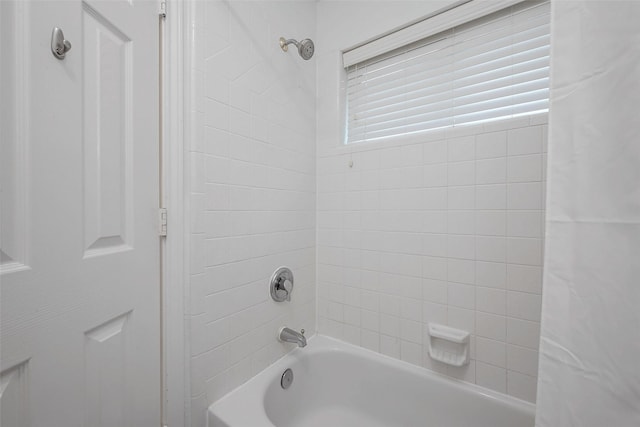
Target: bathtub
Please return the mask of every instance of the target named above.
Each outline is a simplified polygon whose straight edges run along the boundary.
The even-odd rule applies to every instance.
[[[452,379],[382,355],[323,336],[314,336],[307,347],[294,350],[245,384],[210,406],[208,412],[208,427],[214,427],[530,427],[534,426],[534,405],[473,385]],[[281,387],[281,376],[288,367],[293,371],[293,381],[287,390]]]

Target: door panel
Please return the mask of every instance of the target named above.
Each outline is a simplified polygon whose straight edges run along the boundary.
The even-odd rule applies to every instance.
[[[160,422],[160,292],[159,239],[157,232],[158,182],[158,19],[156,1],[13,1],[1,0],[0,4],[1,70],[0,176],[2,188],[0,210],[0,317],[0,423],[1,427],[62,426],[158,426]],[[73,46],[64,60],[55,59],[50,50],[51,30],[59,26]]]
[[[24,143],[28,129],[27,117],[26,76],[27,58],[23,53],[27,46],[26,34],[28,30],[27,23],[23,20],[24,8],[20,2],[12,1],[0,1],[0,29],[2,35],[11,34],[11,42],[0,43],[0,118],[0,181],[2,185],[0,195],[0,271],[4,272],[21,270],[27,268],[27,234],[25,217],[27,212],[26,147]]]
[[[84,127],[83,144],[84,148],[85,256],[92,256],[130,249],[133,224],[132,198],[132,146],[133,142],[131,101],[132,95],[132,40],[106,18],[85,3],[83,7],[83,41],[85,45],[83,61],[84,71]]]

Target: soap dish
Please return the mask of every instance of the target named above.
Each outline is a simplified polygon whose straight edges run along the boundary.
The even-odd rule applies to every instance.
[[[470,359],[469,342],[470,335],[468,331],[460,330],[447,326],[434,323],[429,323],[428,327],[429,335],[429,354],[432,359],[446,364],[459,367],[468,364]]]

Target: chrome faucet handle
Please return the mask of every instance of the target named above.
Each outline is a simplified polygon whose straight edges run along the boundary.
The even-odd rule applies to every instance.
[[[290,301],[294,283],[293,275],[290,269],[286,267],[281,267],[272,275],[270,282],[270,292],[273,299],[277,302]]]
[[[293,284],[290,280],[286,279],[281,283],[281,288],[286,294],[286,300],[289,301],[291,300],[291,292],[293,288]]]
[[[279,299],[284,300],[290,301],[292,296],[290,296],[293,286],[290,280],[284,279],[283,281],[281,277],[275,287],[277,295]]]

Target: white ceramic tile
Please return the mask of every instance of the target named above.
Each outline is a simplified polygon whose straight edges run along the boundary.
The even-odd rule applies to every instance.
[[[448,162],[454,162],[468,160],[473,160],[475,156],[475,136],[466,136],[448,140]]]
[[[380,317],[379,313],[375,311],[365,310],[361,310],[361,316],[360,314],[361,322],[361,327],[368,330],[375,332],[380,332]]]
[[[445,163],[447,160],[447,141],[437,141],[435,142],[430,142],[423,144],[423,160],[425,164],[441,163]]]
[[[287,314],[293,327],[315,331],[315,218],[316,183],[315,146],[299,142],[311,140],[312,132],[304,132],[315,127],[315,115],[311,106],[315,105],[315,77],[297,82],[301,92],[294,96],[288,88],[274,85],[270,91],[258,90],[265,81],[280,78],[280,72],[275,68],[262,67],[260,79],[238,78],[229,86],[231,75],[254,75],[254,66],[245,55],[225,55],[231,19],[227,4],[213,2],[204,7],[208,17],[202,22],[215,23],[205,32],[196,32],[196,50],[201,57],[191,65],[197,69],[194,88],[203,95],[194,107],[204,115],[194,114],[189,131],[198,141],[197,150],[207,154],[189,167],[190,191],[202,194],[202,200],[191,204],[191,231],[201,233],[190,236],[192,264],[190,274],[202,273],[205,266],[203,281],[191,280],[192,294],[207,292],[202,298],[192,300],[192,312],[202,313],[191,319],[192,349],[205,355],[213,349],[226,348],[226,357],[217,357],[214,363],[199,365],[194,358],[192,390],[204,392],[203,401],[207,405],[280,357],[287,348],[264,338],[272,335]],[[341,321],[324,320],[327,328],[354,342],[359,342],[354,324],[361,323],[358,296],[353,292],[332,288],[320,293],[333,300],[318,301],[318,312]],[[285,308],[271,305],[264,293],[264,281],[281,264],[289,265],[302,285],[297,285],[297,297]],[[270,17],[255,18],[255,25],[243,27],[233,23],[235,48],[229,53],[251,49],[251,39],[261,39]],[[350,205],[341,197],[326,197],[320,211]],[[276,98],[281,106],[298,104],[297,108],[286,111],[292,123],[278,123],[278,113],[285,111],[277,106]],[[238,8],[233,19],[253,21],[252,10]],[[326,227],[338,225],[333,217],[325,216],[319,219]],[[325,188],[342,192],[343,184],[335,181]],[[342,220],[353,227],[356,222],[354,216],[344,216]],[[312,5],[300,5],[301,10],[313,11]],[[349,179],[348,185],[356,187],[358,183]],[[219,52],[221,57],[204,59]],[[335,233],[327,241],[337,242]],[[203,371],[217,365],[216,371]]]
[[[446,325],[447,323],[447,305],[428,302],[423,303],[423,324],[432,323],[436,323]]]
[[[205,119],[204,124],[208,126],[223,130],[227,130],[229,123],[229,110],[228,106],[223,103],[211,99],[207,99],[205,103]]]
[[[438,164],[428,164],[423,167],[423,185],[426,187],[441,187],[447,185],[447,165],[444,163],[440,163]]]
[[[542,290],[542,268],[537,266],[519,265],[507,264],[507,286],[510,290],[541,294]]]
[[[400,337],[400,318],[393,316],[384,314],[380,314],[380,333],[386,336]]]
[[[423,300],[443,304],[447,304],[447,282],[443,281],[436,280],[430,279],[423,279]]]
[[[385,355],[399,359],[400,358],[401,342],[399,338],[394,337],[386,335],[380,335],[380,352]]]
[[[470,259],[475,259],[475,250],[474,246],[475,242],[475,236],[459,235],[455,235],[451,234],[447,236],[447,256],[451,258]]]
[[[418,299],[410,298],[401,298],[401,317],[412,321],[421,322],[422,320],[422,301]]]
[[[507,373],[506,369],[478,361],[476,361],[476,384],[482,387],[485,387],[501,393],[506,393],[507,389]]]
[[[359,327],[348,324],[344,324],[343,336],[343,340],[346,342],[357,346],[361,346],[361,330]]]
[[[508,343],[537,350],[539,348],[540,334],[540,323],[512,318],[507,319],[507,341]]]
[[[444,209],[439,211],[425,211],[422,213],[423,223],[422,231],[429,233],[447,233],[447,213]]]
[[[499,289],[483,287],[476,287],[476,310],[484,312],[502,315],[506,315],[506,291]]]
[[[352,306],[344,305],[344,322],[350,325],[360,327],[361,325],[361,314],[360,309]]]
[[[467,309],[449,306],[447,316],[447,322],[449,326],[459,329],[467,331],[474,335],[475,331],[475,311]]]
[[[481,337],[476,338],[475,356],[476,360],[496,366],[503,368],[507,367],[507,353],[506,344],[500,341],[488,339]]]
[[[361,295],[361,290],[357,288],[351,287],[345,287],[344,296],[345,304],[357,307],[360,307],[361,303],[360,299]]]
[[[402,164],[403,167],[414,166],[419,165],[423,163],[423,148],[421,144],[413,144],[409,145],[406,145],[401,148]]]
[[[475,216],[473,211],[449,211],[447,216],[448,224],[448,233],[453,234],[462,234],[471,235],[475,233]]]
[[[445,257],[447,254],[447,234],[435,234],[427,233],[422,236],[422,252],[424,255],[436,257]]]
[[[400,317],[400,297],[392,295],[382,295],[379,306],[380,306],[380,313],[396,317]],[[386,292],[390,292],[392,290],[393,282],[387,281],[382,282],[387,283],[388,287],[386,288]]]
[[[320,279],[318,309],[320,331],[433,370],[503,392],[509,389],[507,374],[514,369],[536,375],[520,349],[536,351],[539,332],[541,273],[542,223],[543,187],[536,181],[542,179],[543,158],[537,150],[542,145],[539,130],[521,131],[519,127],[528,127],[528,120],[517,120],[504,124],[479,127],[480,134],[469,129],[448,141],[424,137],[424,143],[392,141],[381,149],[356,147],[353,154],[333,154],[324,147],[324,158],[318,159],[318,275]],[[466,369],[450,369],[429,359],[424,346],[426,326],[431,321],[472,331],[472,362]],[[507,344],[516,347],[511,352],[511,371],[507,369]],[[527,393],[526,385],[510,387],[514,393]],[[354,159],[354,168],[348,168],[349,159]]]
[[[422,345],[407,341],[402,340],[401,343],[401,360],[420,366],[422,361]]]
[[[537,386],[537,378],[519,373],[514,371],[507,371],[507,393],[512,396],[531,402],[535,403]]]
[[[448,297],[447,301],[450,306],[452,306],[469,309],[474,309],[475,306],[476,290],[475,286],[449,282],[448,285]]]
[[[400,336],[403,341],[407,341],[419,344],[422,344],[422,323],[407,319],[402,319],[400,325],[401,332]]]
[[[523,182],[542,181],[542,156],[538,154],[533,155],[519,156],[510,156],[508,159],[508,163],[507,174],[508,182]]]
[[[376,170],[380,168],[380,150],[362,151],[357,157],[357,167],[361,170]]]
[[[207,97],[222,103],[228,103],[229,97],[229,81],[224,77],[216,73],[215,65],[216,67],[215,61],[209,60],[205,62],[206,69],[203,75],[205,89],[205,93]]]
[[[480,261],[504,262],[506,258],[506,241],[504,237],[482,236],[476,236],[476,259]]]
[[[479,211],[475,211],[475,231],[478,235],[491,236],[504,236],[506,233],[507,215],[505,212],[495,211]]]
[[[508,184],[507,189],[507,208],[517,210],[535,210],[542,209],[542,184],[538,182],[534,182],[530,183],[520,183]]]
[[[538,352],[534,350],[509,344],[507,347],[507,369],[531,376],[537,376],[538,358]]]
[[[400,292],[399,293],[401,297],[418,300],[422,299],[422,278],[418,277],[403,276],[402,280],[399,283]],[[401,311],[402,309],[402,299],[401,301]]]
[[[452,186],[456,186],[473,185],[475,182],[475,162],[471,161],[464,162],[457,162],[448,164],[448,185]]]
[[[507,189],[505,184],[493,184],[491,185],[480,185],[476,186],[476,203],[475,208],[481,210],[487,210],[506,209],[507,205]]]
[[[509,211],[507,217],[507,235],[513,237],[531,237],[542,238],[542,231],[543,213],[538,211],[531,212],[523,211]]]
[[[204,127],[204,146],[205,153],[216,156],[223,157],[229,157],[229,142],[230,136],[227,131],[226,131],[211,127]]]
[[[448,187],[448,197],[447,206],[449,210],[471,210],[475,208],[475,190],[474,186],[460,186],[458,187]]]
[[[475,266],[476,274],[476,279],[475,283],[478,285],[488,287],[499,288],[504,289],[506,286],[506,267],[504,263],[477,261]]]
[[[422,262],[422,276],[426,278],[438,280],[446,280],[448,272],[448,262],[447,258],[424,256]]]
[[[476,137],[476,158],[479,159],[493,158],[506,156],[507,152],[507,132],[503,131],[499,132],[494,132],[478,134]]]
[[[441,210],[446,209],[447,203],[447,188],[427,188],[422,191],[414,196],[421,197],[422,203],[420,207],[426,210]]]
[[[523,264],[537,266],[542,265],[542,243],[541,239],[531,238],[507,238],[507,262],[515,264]]]
[[[476,184],[498,184],[506,182],[507,174],[507,159],[505,156],[500,158],[496,158],[476,161],[476,176],[475,180]]]
[[[454,282],[468,284],[474,284],[475,280],[475,265],[474,261],[470,260],[456,259],[449,258],[447,264],[447,277],[449,281]]]
[[[487,313],[477,312],[476,315],[476,335],[500,341],[505,341],[506,337],[506,317]]]
[[[542,126],[534,126],[532,127],[527,127],[511,130],[508,133],[508,155],[512,156],[516,155],[533,154],[542,153]]]
[[[541,296],[539,295],[512,291],[508,291],[507,296],[507,314],[512,317],[527,320],[540,322],[541,302]]]

